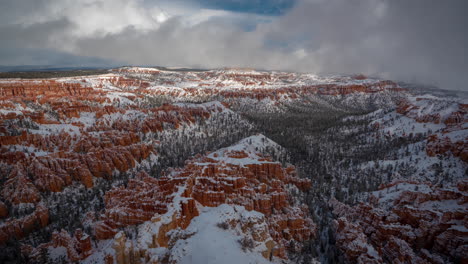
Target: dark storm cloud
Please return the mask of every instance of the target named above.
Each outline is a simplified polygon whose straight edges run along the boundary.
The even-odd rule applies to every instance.
[[[392,1],[363,0],[357,1],[329,0],[325,1],[304,1],[279,21],[271,25],[266,25],[266,38],[272,41],[280,41],[288,43],[294,49],[298,44],[287,40],[296,39],[303,40],[299,43],[309,55],[295,69],[308,68],[328,72],[362,72],[372,74],[382,74],[394,78],[435,83],[445,88],[458,89],[467,89],[466,84],[468,80],[465,74],[468,70],[466,48],[468,44],[468,34],[465,28],[468,23],[468,18],[465,13],[468,8],[468,1],[436,1],[432,0]]]
[[[3,25],[16,22],[18,19],[18,17],[22,17],[30,15],[36,12],[40,12],[48,5],[49,1],[47,0],[33,0],[35,1],[27,0],[0,0],[0,21],[1,25]]]
[[[289,1],[269,1],[263,10],[283,10],[274,16],[262,16],[262,1],[231,0],[227,2],[202,0],[193,1],[107,0],[53,0],[21,1],[3,1],[8,10],[2,7],[0,33],[5,37],[0,40],[0,65],[14,62],[28,64],[28,57],[33,61],[47,61],[47,52],[56,52],[56,56],[50,56],[56,63],[63,52],[72,61],[71,55],[110,59],[132,64],[215,67],[240,66],[309,72],[357,73],[376,74],[390,78],[417,81],[436,84],[448,89],[467,90],[468,72],[466,48],[468,44],[468,35],[464,27],[468,24],[468,19],[464,13],[468,8],[467,1],[403,0],[299,0],[285,9],[283,5]],[[47,51],[37,58],[24,51],[32,49]],[[237,5],[241,9],[237,10],[227,4]]]
[[[143,33],[133,28],[128,28],[119,34],[111,35],[101,38],[84,38],[78,41],[79,52],[88,56],[99,54],[106,57],[117,57],[132,64],[178,66],[182,65],[196,67],[250,66],[259,67],[265,65],[276,65],[281,62],[277,58],[286,59],[286,55],[282,56],[280,52],[273,54],[272,50],[265,50],[262,40],[255,32],[244,32],[240,28],[227,26],[223,23],[215,22],[216,19],[201,23],[191,27],[186,27],[177,19],[171,19],[163,24],[157,31],[151,31]]]
[[[4,36],[0,40],[0,60],[3,65],[19,65],[24,64],[28,65],[35,64],[42,64],[49,61],[52,55],[59,52],[51,50],[48,51],[45,49],[57,34],[61,34],[69,25],[68,21],[64,19],[55,21],[25,26],[17,24],[0,26],[0,36]]]

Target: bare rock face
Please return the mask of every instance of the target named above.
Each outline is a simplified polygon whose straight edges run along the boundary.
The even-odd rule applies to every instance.
[[[223,83],[217,83],[216,85],[209,83],[200,83],[198,86],[204,89],[197,89],[192,87],[182,88],[176,91],[170,91],[166,89],[154,89],[147,92],[153,95],[162,95],[178,97],[183,95],[198,96],[202,97],[216,94],[226,98],[245,98],[254,99],[260,101],[265,99],[276,100],[288,98],[292,99],[296,99],[302,96],[318,95],[335,96],[343,96],[358,93],[369,94],[373,94],[381,92],[398,92],[405,91],[392,81],[376,81],[371,83],[359,84],[351,84],[347,83],[333,84],[308,85],[298,86],[285,85],[281,87],[276,87],[273,92],[272,89],[266,86],[266,80],[260,81],[253,77],[250,81],[244,81],[236,77],[233,78],[229,75],[222,75],[217,78],[228,78],[224,81],[232,80],[242,85],[242,88],[231,89],[227,89]],[[252,78],[247,75],[243,75],[244,78]],[[245,87],[255,87],[247,89]],[[268,78],[273,79],[270,75]]]
[[[28,255],[33,261],[39,261],[40,257],[41,251],[46,250],[50,248],[65,248],[67,260],[74,263],[81,261],[90,256],[93,252],[91,241],[91,237],[80,229],[76,230],[73,236],[72,236],[66,231],[62,229],[60,232],[56,231],[52,234],[52,238],[50,242],[42,244],[35,248],[28,247],[24,247],[22,250],[24,254]]]
[[[150,68],[132,67],[121,67],[123,68],[114,69],[111,71],[122,73],[130,73],[145,74],[158,75],[160,72],[160,70],[154,68]]]
[[[63,230],[60,232],[55,232],[52,237],[52,247],[56,248],[57,247],[65,247],[67,250],[68,259],[73,262],[79,261],[84,259],[92,254],[91,237],[83,232],[79,229],[75,231],[73,238],[67,232]]]
[[[311,180],[299,178],[293,166],[285,168],[260,152],[266,145],[273,146],[264,136],[256,136],[235,146],[193,158],[181,169],[175,169],[156,180],[144,172],[157,161],[158,136],[182,133],[220,114],[232,114],[227,103],[184,104],[161,104],[157,98],[168,98],[171,102],[204,101],[215,98],[233,104],[244,100],[274,105],[314,97],[339,99],[357,97],[373,98],[377,94],[392,95],[404,91],[395,82],[372,79],[365,76],[321,78],[304,74],[261,72],[244,69],[237,69],[187,73],[176,73],[148,68],[124,67],[101,76],[68,78],[52,80],[0,80],[0,174],[5,177],[0,190],[0,243],[23,238],[49,224],[49,197],[82,184],[90,193],[100,182],[117,180],[120,175],[130,174],[128,181],[104,194],[105,208],[99,212],[89,212],[94,218],[90,220],[96,240],[111,240],[106,251],[96,255],[102,262],[111,263],[167,262],[177,242],[190,239],[190,225],[202,216],[205,210],[227,206],[261,214],[251,218],[237,215],[228,221],[228,230],[236,230],[240,235],[251,234],[251,239],[242,243],[258,245],[264,258],[277,257],[287,259],[289,252],[301,250],[302,242],[315,238],[316,228],[310,217],[309,208],[298,203],[288,190],[308,191],[312,185]],[[350,246],[345,251],[351,262],[378,263],[392,257],[402,262],[464,257],[464,230],[459,223],[466,220],[460,211],[437,212],[417,206],[438,201],[464,200],[467,183],[461,182],[457,191],[440,190],[434,195],[423,192],[406,192],[401,194],[390,216],[376,205],[360,205],[354,208],[335,203],[335,210],[344,215],[336,221],[338,243]],[[467,106],[461,104],[449,114],[427,113],[419,115],[418,110],[425,109],[424,100],[416,102],[402,102],[397,111],[420,122],[444,125],[448,128],[428,139],[427,151],[429,155],[453,155],[468,161],[466,139],[454,138],[452,133],[465,129]],[[65,249],[69,262],[81,262],[97,251],[91,237],[80,230],[55,230],[50,241],[35,248],[25,246],[23,251],[34,259],[42,250]],[[30,214],[15,219],[15,209],[26,205],[36,209]],[[138,237],[131,237],[128,230],[138,228]],[[435,218],[441,220],[435,224],[431,221]]]
[[[169,130],[176,130],[183,126],[188,127],[201,120],[209,118],[215,113],[226,111],[225,107],[219,103],[191,106],[163,105],[159,107],[141,106],[134,102],[143,98],[137,92],[114,95],[116,89],[129,90],[148,89],[149,83],[135,79],[103,76],[97,77],[91,81],[78,78],[69,78],[57,80],[14,80],[0,81],[0,173],[5,179],[0,192],[3,203],[0,207],[0,218],[9,218],[9,206],[21,206],[21,204],[38,204],[46,194],[62,192],[74,183],[80,183],[87,188],[94,188],[95,177],[111,181],[116,174],[125,173],[155,158],[157,141],[152,140],[154,134]],[[155,212],[152,208],[142,207],[142,217],[135,219],[126,218],[116,213],[112,213],[116,223],[103,224],[100,232],[96,232],[99,238],[115,236],[114,229],[120,226],[149,220]],[[30,232],[29,227],[22,227],[18,219],[7,219],[2,228],[3,242],[11,238],[24,236]],[[112,86],[115,90],[105,90],[107,86]]]
[[[435,134],[428,137],[428,141],[426,149],[426,153],[430,156],[442,155],[444,154],[451,153],[455,156],[468,163],[468,139],[466,139],[454,142],[448,137],[441,138]]]
[[[162,132],[164,127],[174,129],[194,123],[197,119],[209,118],[213,112],[223,111],[223,107],[186,107],[167,105],[152,109],[133,107],[131,111],[136,111],[145,117],[122,118],[131,109],[118,108],[112,105],[105,105],[111,103],[120,104],[121,100],[133,101],[137,97],[126,94],[126,98],[115,98],[109,95],[109,91],[103,90],[96,83],[107,83],[124,87],[137,85],[144,90],[149,85],[137,80],[129,80],[119,77],[103,78],[98,78],[92,85],[97,87],[89,87],[89,83],[76,80],[56,81],[34,81],[0,82],[0,99],[11,101],[4,105],[8,114],[0,114],[1,125],[6,120],[17,120],[31,123],[31,126],[45,126],[41,129],[45,131],[52,129],[55,125],[62,126],[60,130],[47,133],[38,133],[33,130],[9,125],[1,128],[4,132],[0,137],[0,162],[7,166],[7,171],[16,171],[14,167],[21,164],[25,174],[34,176],[30,179],[39,191],[60,192],[74,181],[78,181],[89,188],[93,186],[93,177],[111,178],[114,170],[125,172],[132,168],[155,152],[152,145],[142,141],[142,134]],[[34,153],[28,154],[15,150],[16,146],[33,149]],[[37,104],[32,108],[27,106],[31,101]],[[47,103],[47,110],[37,110]],[[36,152],[42,152],[37,157]]]
[[[166,199],[170,199],[168,196],[175,191],[175,186],[165,186],[161,189],[159,180],[149,177],[146,173],[142,172],[134,179],[130,179],[126,188],[122,187],[113,189],[105,194],[106,209],[105,218],[103,218],[103,222],[96,227],[96,235],[100,237],[109,237],[103,233],[109,232],[105,226],[116,227],[122,227],[130,225],[140,224],[151,219],[156,214],[163,214],[167,212],[167,203]]]
[[[338,245],[346,245],[341,248],[350,263],[383,263],[381,258],[378,254],[373,246],[367,242],[368,240],[362,228],[359,224],[354,224],[348,221],[345,217],[341,217],[336,220],[334,220],[333,224],[336,231],[336,237]]]
[[[0,245],[4,244],[11,238],[21,239],[30,233],[44,227],[48,225],[49,221],[49,212],[47,208],[43,204],[39,203],[36,207],[33,213],[22,218],[16,219],[8,218],[0,227]]]
[[[36,203],[40,201],[40,197],[39,192],[33,183],[26,176],[25,169],[21,166],[15,166],[12,170],[10,175],[3,188],[2,193],[2,197],[13,204],[28,203]]]
[[[380,190],[374,193],[370,200],[372,204],[360,204],[354,207],[348,207],[335,200],[330,201],[330,205],[334,208],[334,213],[341,217],[334,222],[337,244],[351,264],[360,258],[369,259],[369,252],[372,252],[373,262],[378,263],[390,262],[397,263],[440,263],[438,260],[467,262],[468,258],[466,247],[466,239],[468,235],[468,222],[467,207],[468,195],[464,187],[467,181],[463,180],[456,186],[441,188],[426,183],[401,181],[396,183],[381,186]]]
[[[455,103],[448,105],[443,101],[439,102],[433,98],[416,97],[415,100],[402,100],[396,109],[397,113],[401,114],[413,119],[417,122],[422,123],[429,123],[446,126],[439,133],[435,133],[428,136],[427,140],[426,153],[430,156],[453,154],[452,155],[459,158],[463,161],[468,163],[468,138],[463,136],[467,130],[466,125],[468,122],[468,107],[462,103]]]
[[[94,229],[94,233],[97,239],[100,240],[109,239],[113,237],[119,231],[116,228],[114,223],[109,223],[109,221],[99,221],[95,223]]]
[[[6,82],[0,84],[0,97],[4,98],[17,97],[23,97],[31,99],[36,99],[37,96],[41,96],[43,99],[48,98],[55,98],[67,96],[88,96],[95,91],[90,87],[85,87],[79,83],[75,83],[59,82],[54,80],[50,80],[32,81],[23,80],[19,82]]]
[[[247,210],[253,210],[263,213],[266,217],[267,233],[263,234],[254,232],[254,239],[260,240],[270,237],[274,240],[269,242],[275,249],[275,255],[286,259],[285,248],[290,245],[290,241],[303,242],[314,237],[316,226],[308,216],[308,209],[304,207],[295,207],[290,204],[290,197],[285,188],[286,184],[296,184],[301,190],[310,186],[310,180],[296,178],[294,167],[282,168],[280,163],[273,162],[261,154],[256,152],[246,142],[250,139],[245,139],[232,149],[244,148],[233,153],[230,148],[220,150],[203,157],[196,158],[187,162],[183,169],[173,171],[164,177],[155,179],[142,172],[134,179],[130,179],[126,188],[120,187],[107,192],[105,197],[106,209],[100,220],[95,226],[96,238],[103,239],[111,238],[117,232],[118,228],[147,222],[158,223],[158,231],[153,230],[153,237],[151,247],[171,247],[174,243],[173,230],[179,228],[183,230],[190,224],[192,219],[200,214],[199,208],[206,207],[216,207],[223,204],[243,205]],[[117,263],[133,263],[128,261],[129,256],[125,255],[128,249],[121,249],[122,243],[118,242],[123,239],[119,234],[115,244]],[[253,223],[243,226],[245,230],[252,229]],[[264,136],[257,136],[249,140],[259,141]],[[133,251],[137,250],[134,245]]]
[[[136,79],[131,79],[123,77],[113,77],[108,80],[111,84],[117,87],[124,88],[132,88],[130,87],[139,88],[147,88],[151,85],[147,82]]]
[[[5,205],[6,204],[0,201],[0,219],[6,218],[8,216],[9,212],[8,211],[8,207]]]

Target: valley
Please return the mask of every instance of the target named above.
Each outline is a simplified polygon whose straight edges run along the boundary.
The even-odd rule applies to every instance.
[[[438,91],[415,89],[406,84],[359,75],[348,76],[262,71],[246,69],[192,70],[174,70],[163,68],[123,67],[94,75],[33,79],[0,78],[0,259],[2,263],[203,263],[237,260],[242,262],[265,263],[461,263],[468,261],[468,98]]]

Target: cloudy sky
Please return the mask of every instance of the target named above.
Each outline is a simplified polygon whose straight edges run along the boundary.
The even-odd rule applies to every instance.
[[[178,66],[212,68],[228,66],[321,73],[364,73],[400,80],[424,82],[437,85],[445,89],[468,90],[468,57],[466,52],[468,45],[468,1],[464,0],[0,0],[0,66],[23,65],[84,66],[144,65]]]

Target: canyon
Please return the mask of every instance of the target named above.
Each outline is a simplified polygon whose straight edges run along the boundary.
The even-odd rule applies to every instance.
[[[359,75],[347,76],[231,69],[199,71],[173,71],[166,69],[135,67],[110,69],[106,74],[45,79],[0,79],[0,245],[2,262],[60,263],[65,262],[98,263],[212,263],[240,261],[262,263],[467,263],[468,215],[468,102],[466,98],[418,91],[402,83]]]

